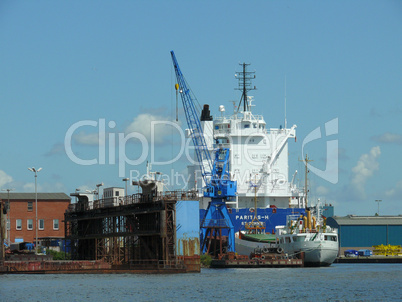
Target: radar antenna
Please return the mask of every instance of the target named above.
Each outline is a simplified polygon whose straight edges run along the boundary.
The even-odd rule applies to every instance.
[[[247,71],[247,66],[251,64],[241,63],[238,64],[242,66],[242,71],[235,73],[235,77],[239,79],[238,88],[234,88],[237,90],[241,90],[242,91],[242,95],[239,104],[237,112],[239,112],[241,105],[242,102],[243,104],[243,110],[245,111],[249,111],[250,109],[247,100],[247,92],[252,90],[256,90],[256,86],[252,86],[252,79],[256,79],[255,72],[251,72]]]

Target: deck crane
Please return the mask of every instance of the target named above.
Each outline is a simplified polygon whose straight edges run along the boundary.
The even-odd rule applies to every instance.
[[[229,215],[225,200],[226,201],[236,196],[237,188],[237,182],[231,180],[229,170],[230,149],[226,148],[218,148],[214,150],[215,154],[213,163],[203,134],[203,130],[195,108],[195,98],[190,89],[181,71],[173,51],[171,51],[171,55],[177,80],[176,88],[179,92],[182,100],[187,122],[198,162],[205,185],[204,190],[204,197],[211,198],[205,215],[201,222],[200,229],[200,246],[202,252],[215,255],[224,253],[225,248],[223,245],[223,236],[227,236],[226,251],[235,251],[235,235],[234,226]]]

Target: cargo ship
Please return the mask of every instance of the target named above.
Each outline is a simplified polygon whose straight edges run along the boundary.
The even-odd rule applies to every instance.
[[[239,82],[238,88],[242,93],[239,103],[233,101],[233,108],[229,109],[232,113],[226,114],[227,110],[223,104],[219,106],[220,116],[213,118],[210,113],[209,105],[204,105],[200,119],[206,144],[211,156],[216,148],[230,148],[230,165],[229,170],[231,179],[237,181],[237,192],[236,197],[226,203],[236,231],[244,230],[246,224],[254,218],[254,212],[258,211],[258,219],[269,233],[274,233],[276,225],[285,225],[287,215],[305,215],[306,202],[303,191],[296,186],[295,181],[297,171],[292,171],[292,177],[289,179],[288,142],[292,140],[296,141],[296,124],[288,128],[285,115],[284,127],[274,128],[269,128],[263,116],[255,114],[252,109],[254,105],[254,96],[249,96],[248,92],[255,89],[251,82],[255,77],[254,72],[247,71],[248,64],[242,63],[242,70],[235,75]],[[196,191],[200,199],[200,219],[203,218],[210,199],[205,197],[202,191],[205,184],[198,164],[188,165],[189,183],[189,188]],[[190,136],[192,131],[188,130],[186,132]]]

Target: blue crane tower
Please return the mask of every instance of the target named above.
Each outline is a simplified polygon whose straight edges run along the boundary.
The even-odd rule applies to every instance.
[[[181,71],[173,51],[171,51],[171,55],[177,80],[176,89],[180,93],[186,117],[187,124],[189,128],[197,159],[205,185],[204,190],[204,197],[211,198],[204,217],[201,222],[200,229],[200,244],[201,252],[215,255],[224,253],[224,251],[235,252],[235,230],[227,209],[225,201],[230,199],[236,196],[237,188],[237,182],[230,179],[229,167],[230,161],[230,150],[227,148],[218,148],[214,150],[215,156],[213,162],[212,160],[205,139],[199,118],[198,117],[194,102],[196,100],[187,83]],[[224,242],[223,237],[228,239]]]

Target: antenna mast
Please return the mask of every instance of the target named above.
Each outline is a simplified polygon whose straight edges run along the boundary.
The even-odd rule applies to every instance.
[[[286,113],[287,107],[286,92],[286,74],[285,77],[285,105],[284,103],[285,107],[285,116],[284,127],[286,132],[287,124],[287,117],[286,119],[287,111]]]
[[[247,92],[252,90],[256,90],[256,86],[252,87],[252,83],[251,81],[256,78],[255,73],[256,72],[248,72],[247,70],[247,66],[251,64],[241,63],[243,64],[238,64],[242,66],[242,71],[236,73],[235,76],[239,81],[238,86],[239,84],[238,88],[234,88],[237,90],[241,90],[242,91],[242,95],[239,104],[238,108],[238,112],[239,112],[242,101],[243,103],[243,108],[244,112],[250,110],[249,106],[247,102]]]
[[[308,191],[309,193],[308,186],[308,174],[309,172],[308,167],[308,163],[314,161],[308,159],[308,155],[306,153],[306,156],[304,160],[300,160],[303,161],[305,164],[305,196],[306,210],[308,206]]]

